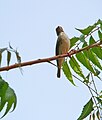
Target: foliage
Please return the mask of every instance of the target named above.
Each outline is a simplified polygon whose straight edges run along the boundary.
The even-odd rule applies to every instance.
[[[18,63],[21,63],[21,58],[18,51],[13,48],[10,44],[9,42],[9,48],[1,48],[0,51],[0,65],[1,67],[2,60],[2,56],[4,52],[7,52],[7,66],[9,66],[11,59],[11,53],[14,53],[16,57]]]
[[[65,63],[64,61],[63,66],[63,71],[69,81],[74,85],[75,85],[73,81],[71,72],[66,61]]]
[[[0,118],[2,118],[9,112],[13,105],[13,110],[11,111],[14,111],[16,107],[17,102],[17,98],[15,92],[14,91],[5,80],[4,81],[0,75],[0,113],[2,111],[5,106],[6,106],[6,109],[4,115]],[[0,51],[0,67],[2,63],[2,58],[4,51],[7,55],[7,60],[6,58],[7,64],[8,67],[10,65],[11,57],[11,53],[14,53],[16,57],[18,63],[22,62],[21,61],[21,57],[19,55],[18,51],[13,49],[9,43],[9,48],[1,48]]]
[[[78,119],[79,120],[81,120],[88,116],[93,109],[93,102],[92,97],[84,107],[82,113]]]
[[[88,45],[90,49],[83,49],[83,51],[77,53],[71,56],[68,57],[71,59],[67,59],[63,64],[62,69],[66,77],[70,82],[72,85],[76,86],[74,80],[74,78],[78,80],[86,86],[91,94],[91,98],[90,99],[83,108],[83,109],[78,119],[76,120],[82,120],[87,117],[89,116],[89,120],[95,120],[96,118],[99,120],[100,120],[101,115],[102,99],[102,91],[99,91],[97,88],[96,82],[95,80],[96,78],[100,80],[101,81],[102,66],[101,61],[102,63],[102,44],[95,46],[91,48],[90,46],[94,44],[101,43],[102,43],[102,21],[99,19],[97,22],[92,25],[89,26],[84,29],[81,29],[75,28],[82,34],[78,37],[74,37],[70,39],[71,45],[71,50],[73,50],[73,48],[76,52],[78,50],[87,47]],[[3,109],[5,105],[6,107],[6,109],[4,115],[0,118],[3,118],[10,110],[13,104],[13,112],[16,107],[17,100],[16,95],[14,91],[5,80],[4,81],[0,75],[0,113]],[[12,58],[12,53],[14,53],[19,64],[19,66],[17,67],[21,68],[20,63],[21,65],[21,58],[18,51],[16,50],[9,44],[9,48],[1,48],[0,51],[0,67],[2,67],[2,61],[3,53],[5,52],[7,57],[6,58],[6,65],[9,66],[10,66],[10,62]],[[87,72],[82,72],[85,71]]]
[[[12,106],[13,104],[13,110],[12,110],[13,112],[16,106],[17,100],[16,95],[13,89],[9,87],[9,84],[3,80],[1,76],[0,77],[0,113],[2,111],[5,105],[6,105],[6,110],[4,114],[1,118],[2,118],[8,113]]]
[[[98,90],[96,86],[97,86],[95,80],[96,78],[100,80],[102,80],[100,76],[102,69],[102,63],[101,65],[102,59],[102,47],[101,45],[88,49],[86,49],[72,56],[70,56],[70,60],[66,62],[66,60],[64,63],[62,69],[65,75],[69,81],[73,84],[74,82],[74,78],[78,80],[84,84],[89,90],[91,94],[91,98],[90,99],[86,104],[84,107],[80,116],[78,119],[78,120],[82,120],[88,116],[89,116],[89,120],[93,120],[97,118],[98,119],[100,119],[101,116],[100,113],[102,105],[102,95],[101,97],[102,92],[97,92]],[[91,25],[84,29],[79,29],[75,28],[82,34],[78,37],[74,37],[70,39],[71,45],[71,49],[78,50],[85,47],[102,41],[102,21],[99,19],[97,22],[92,25]],[[82,72],[85,71],[87,72]],[[72,68],[72,72],[71,70]],[[76,75],[77,73],[77,77]],[[75,87],[75,84],[74,85]]]

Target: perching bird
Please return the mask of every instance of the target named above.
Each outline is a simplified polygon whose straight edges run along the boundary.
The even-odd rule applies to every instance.
[[[58,35],[56,46],[56,55],[65,54],[67,53],[70,48],[70,41],[68,37],[65,33],[62,27],[60,26],[59,25],[56,29],[57,37]],[[57,65],[58,69],[57,73],[57,77],[60,78],[61,74],[61,67],[64,61],[64,58],[60,58],[58,59],[57,60]]]

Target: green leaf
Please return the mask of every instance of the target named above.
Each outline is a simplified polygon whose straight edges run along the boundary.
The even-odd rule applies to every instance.
[[[74,82],[73,81],[72,75],[68,65],[66,61],[63,63],[62,69],[65,75],[70,82],[75,86]]]
[[[6,50],[7,50],[7,48],[3,48],[1,49],[0,50],[1,54],[2,53]]]
[[[12,107],[13,104],[13,110],[12,110],[13,112],[16,106],[17,100],[16,95],[13,89],[9,87],[9,84],[3,80],[1,76],[0,77],[0,113],[2,111],[6,103],[7,103],[7,105],[6,110],[4,114],[1,118],[2,118],[9,112]]]
[[[93,112],[92,117],[93,119],[91,120],[95,120],[95,114]]]
[[[88,84],[90,80],[90,71],[86,77],[86,80],[84,82]]]
[[[85,35],[82,34],[79,39],[80,39],[81,42],[85,42]]]
[[[21,63],[21,58],[18,51],[15,52],[18,63]]]
[[[97,22],[97,23],[94,24],[99,25],[100,25],[100,29],[102,30],[102,20],[99,19]]]
[[[14,50],[10,43],[9,41],[9,48],[13,50]]]
[[[5,96],[5,100],[7,103],[7,107],[5,112],[3,116],[2,117],[2,118],[8,113],[14,103],[13,110],[12,110],[13,112],[16,106],[17,100],[17,99],[13,89],[12,90],[9,86],[8,89],[6,91]]]
[[[87,35],[97,26],[95,25],[91,25],[93,26],[88,26],[87,28],[83,29],[77,29],[76,27],[76,30],[80,31],[82,34]]]
[[[79,37],[74,37],[70,39],[70,48],[72,48],[79,39]]]
[[[99,94],[102,94],[102,90],[101,90]]]
[[[98,119],[99,120],[100,120],[100,114],[99,109],[96,113],[96,115]]]
[[[74,57],[73,55],[69,61],[70,65],[74,71],[75,72],[86,81],[86,79],[82,72],[80,65],[78,63]]]
[[[102,60],[102,49],[99,47],[94,47],[90,49],[96,54],[96,56]],[[89,45],[96,43],[93,37],[91,36],[89,40]]]
[[[8,49],[6,48],[1,48],[0,51],[0,67],[1,65],[2,57],[2,53],[6,50]]]
[[[102,24],[100,24],[100,28],[102,32]]]
[[[7,51],[7,63],[8,67],[11,59],[11,52]]]
[[[87,73],[89,74],[85,77],[89,80],[90,76],[90,73]]]
[[[102,34],[100,30],[98,30],[98,35],[100,40],[102,41]]]
[[[98,69],[94,67],[95,73],[96,71],[96,76],[97,76],[101,73]]]
[[[102,95],[100,95],[99,98],[102,98]]]
[[[102,24],[102,21],[100,19],[93,25],[97,25],[96,26],[100,24]]]
[[[77,53],[76,56],[77,60],[81,63],[90,71],[95,75],[96,74],[92,66],[86,56],[81,52],[79,53]]]
[[[101,105],[102,107],[102,100],[98,97],[96,97],[99,105],[100,103]]]
[[[83,52],[88,59],[95,65],[102,70],[102,67],[95,53],[92,53],[94,52],[90,49],[91,50],[84,50]],[[87,46],[86,42],[85,44],[84,42],[83,47]]]
[[[92,97],[84,107],[80,116],[77,120],[82,120],[88,116],[93,110],[93,104]]]

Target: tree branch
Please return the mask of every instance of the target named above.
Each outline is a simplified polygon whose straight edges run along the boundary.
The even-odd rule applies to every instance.
[[[58,59],[58,58],[69,57],[72,55],[76,54],[84,50],[87,50],[94,47],[100,47],[98,46],[102,44],[102,41],[97,42],[99,43],[95,43],[89,46],[87,46],[81,49],[75,50],[71,50],[69,53],[65,54],[59,55],[52,57],[41,59],[34,60],[26,62],[18,63],[8,66],[2,67],[1,66],[0,71],[7,71],[11,69],[22,67],[35,64],[46,62],[48,62]]]

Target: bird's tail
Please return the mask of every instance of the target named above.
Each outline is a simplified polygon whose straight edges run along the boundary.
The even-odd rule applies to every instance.
[[[58,78],[60,78],[61,74],[61,70],[62,69],[58,68],[57,75]]]

